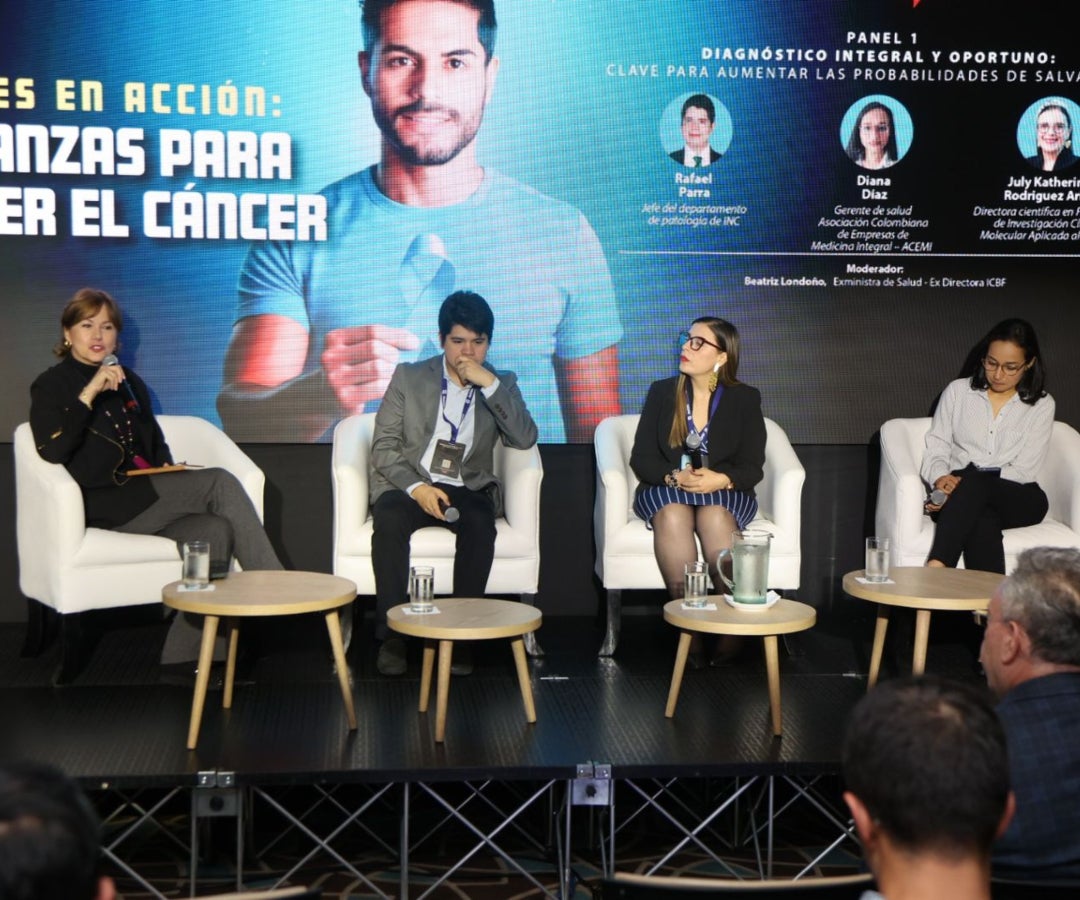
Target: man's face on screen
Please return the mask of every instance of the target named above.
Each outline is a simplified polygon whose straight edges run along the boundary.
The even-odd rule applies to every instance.
[[[383,14],[381,39],[376,46],[360,55],[364,89],[371,98],[374,117],[386,143],[409,165],[440,166],[454,159],[476,137],[498,65],[495,59],[488,61],[478,35],[479,12],[462,5],[444,0],[409,0],[391,7]]]
[[[708,147],[710,138],[715,124],[709,120],[707,110],[697,107],[689,106],[683,116],[682,123],[682,132],[685,144],[692,150],[701,151]]]

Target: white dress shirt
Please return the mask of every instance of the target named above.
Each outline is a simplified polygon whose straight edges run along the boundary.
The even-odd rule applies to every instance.
[[[981,468],[1001,468],[1001,477],[1021,484],[1035,482],[1047,454],[1055,415],[1055,402],[1049,394],[1032,404],[1025,403],[1016,394],[994,415],[986,390],[972,389],[969,377],[951,382],[942,393],[928,434],[921,469],[921,476],[931,487],[939,477],[972,464]]]

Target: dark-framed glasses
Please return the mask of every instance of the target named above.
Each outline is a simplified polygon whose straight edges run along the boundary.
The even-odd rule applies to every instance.
[[[1026,363],[1019,363],[1013,362],[1005,363],[1001,363],[990,357],[983,357],[982,364],[985,370],[989,372],[994,372],[999,370],[1010,376],[1014,376],[1020,372],[1026,367]]]
[[[723,348],[717,344],[702,337],[698,336],[693,336],[687,331],[683,331],[679,333],[677,340],[677,348],[680,349],[688,344],[692,351],[699,351],[705,344],[713,347],[723,353]]]

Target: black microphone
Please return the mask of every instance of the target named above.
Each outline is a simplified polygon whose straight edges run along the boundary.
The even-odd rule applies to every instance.
[[[696,470],[708,467],[708,460],[707,451],[703,449],[701,437],[697,432],[689,432],[685,441],[685,446],[688,452],[691,467]]]
[[[135,412],[137,415],[141,415],[141,407],[130,384],[126,378],[121,382],[129,399],[125,401],[124,405],[127,410]],[[105,366],[112,366],[119,365],[119,361],[115,354],[109,354],[103,359],[101,364]]]

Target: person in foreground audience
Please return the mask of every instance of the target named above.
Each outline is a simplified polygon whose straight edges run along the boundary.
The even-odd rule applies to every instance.
[[[928,566],[955,567],[963,554],[965,568],[1005,574],[1002,530],[1040,523],[1048,511],[1048,498],[1036,480],[1048,452],[1055,416],[1055,401],[1044,389],[1046,374],[1033,326],[1021,319],[1007,319],[994,326],[970,355],[971,367],[965,376],[948,384],[941,395],[927,437],[921,469],[922,478],[931,488],[944,492],[945,502],[926,506],[937,525],[927,561]]]
[[[995,874],[1032,880],[1080,879],[1080,549],[1039,547],[1020,553],[1016,569],[991,598],[980,658],[990,687],[1000,698],[997,709],[1007,737],[1012,784],[1016,799],[1016,816],[994,849],[993,862]]]
[[[494,314],[485,299],[472,291],[455,291],[444,300],[437,316],[441,355],[418,362],[397,365],[376,416],[371,452],[372,556],[376,589],[376,638],[381,641],[375,664],[380,675],[403,675],[407,668],[404,638],[389,635],[386,616],[390,607],[406,601],[411,535],[425,526],[443,526],[456,533],[453,591],[457,597],[483,597],[494,556],[495,520],[502,512],[502,487],[494,473],[495,442],[519,449],[531,448],[537,441],[538,429],[526,406],[513,371],[496,371],[485,362],[494,329]],[[465,642],[451,671],[464,676],[473,670]]]
[[[105,291],[84,287],[67,303],[61,315],[61,341],[53,350],[61,361],[38,376],[31,386],[30,423],[38,454],[49,463],[63,464],[81,488],[87,525],[132,534],[153,534],[172,538],[179,546],[190,539],[210,542],[211,572],[227,572],[233,553],[245,571],[283,568],[263,529],[256,510],[237,478],[222,468],[200,468],[133,476],[138,470],[159,468],[174,462],[153,410],[148,388],[136,373],[116,361],[124,320],[118,303]],[[197,657],[198,631],[186,627],[184,637],[171,632],[161,659],[166,663]],[[183,627],[183,618],[178,616],[175,625]]]
[[[844,796],[880,893],[866,892],[862,900],[987,900],[990,896],[990,863],[992,842],[1007,826],[1013,810],[1004,732],[985,691],[931,677],[891,680],[874,688],[855,706],[847,725],[842,754]]]
[[[111,900],[117,895],[112,879],[100,874],[100,827],[97,816],[88,800],[74,781],[53,767],[29,762],[0,766],[0,897],[4,900]]]
[[[683,599],[685,564],[698,560],[698,540],[717,590],[722,586],[715,567],[719,550],[732,546],[732,532],[747,527],[758,509],[753,488],[763,479],[766,435],[759,391],[737,380],[740,346],[738,330],[730,322],[708,315],[694,320],[689,331],[679,335],[679,374],[651,384],[631,448],[630,465],[640,481],[634,500],[634,510],[652,532],[656,559],[671,599]],[[735,651],[734,643],[727,643],[714,655],[713,664],[722,665]],[[690,665],[698,669],[705,663],[699,646],[691,645]],[[688,454],[690,444],[700,445],[700,459]]]

